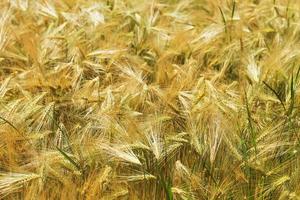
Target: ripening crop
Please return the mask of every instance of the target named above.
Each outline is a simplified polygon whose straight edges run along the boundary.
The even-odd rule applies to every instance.
[[[7,200],[278,200],[300,200],[300,10],[300,0],[0,0],[0,199]]]

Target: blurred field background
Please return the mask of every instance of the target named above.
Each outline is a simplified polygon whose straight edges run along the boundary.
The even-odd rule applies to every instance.
[[[149,200],[277,200],[300,200],[300,114],[299,110],[300,48],[300,0],[82,0],[0,0],[0,200]]]

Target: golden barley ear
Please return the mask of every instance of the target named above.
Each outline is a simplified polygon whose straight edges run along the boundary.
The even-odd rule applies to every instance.
[[[207,199],[300,199],[299,148],[299,111],[300,5],[298,0],[159,0],[104,0],[1,0],[0,8],[0,199],[87,199],[91,200],[134,199],[202,200]]]

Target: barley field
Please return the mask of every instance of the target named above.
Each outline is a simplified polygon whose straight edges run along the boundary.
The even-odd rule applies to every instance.
[[[300,50],[300,0],[0,0],[0,199],[7,200],[278,200],[300,200]]]

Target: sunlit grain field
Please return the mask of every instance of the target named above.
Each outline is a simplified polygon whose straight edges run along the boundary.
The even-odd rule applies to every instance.
[[[0,199],[9,200],[198,200],[295,200],[300,199],[300,114],[299,110],[300,56],[300,0],[88,0],[0,0]]]

